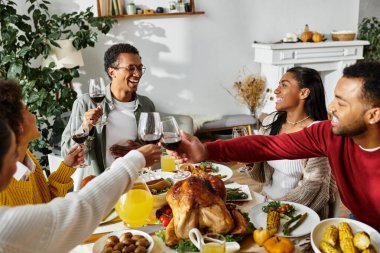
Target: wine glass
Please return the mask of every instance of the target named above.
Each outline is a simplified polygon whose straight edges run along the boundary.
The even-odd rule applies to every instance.
[[[171,150],[176,150],[181,142],[181,138],[178,125],[174,117],[172,116],[168,116],[170,117],[165,117],[161,122],[161,128],[162,134],[161,145],[165,148]]]
[[[141,112],[138,127],[138,134],[139,138],[143,143],[148,144],[156,144],[160,141],[162,133],[161,131],[160,122],[160,117],[159,113],[155,112]],[[149,166],[148,171],[153,181],[155,178],[150,167]]]
[[[155,112],[142,112],[140,115],[139,123],[138,128],[138,135],[141,141],[142,141],[146,144],[156,144],[160,141],[162,133],[161,131],[160,122],[160,117],[159,113]]]
[[[248,136],[248,132],[246,128],[244,127],[234,127],[232,131],[232,136],[233,138],[237,138],[243,136]]]
[[[75,116],[71,119],[70,132],[72,140],[78,144],[85,144],[83,143],[87,140],[89,133],[89,129],[88,124],[84,123],[83,122],[83,117],[77,116]],[[84,162],[77,167],[83,168],[87,166]]]
[[[162,119],[161,123],[162,137],[160,142],[163,147],[169,150],[175,150],[177,149],[181,142],[181,138],[178,125],[174,117],[173,116],[169,116]],[[179,181],[184,179],[190,176],[191,173],[187,171],[177,170],[177,174],[173,176],[173,180],[175,181]],[[161,169],[164,170],[164,168]]]
[[[246,127],[234,127],[232,130],[232,138],[236,138],[244,136],[248,136],[249,135]],[[247,170],[246,166],[244,166],[238,169],[239,174],[240,173],[245,173]],[[237,162],[239,163],[237,164],[243,165],[244,163]]]
[[[174,117],[172,116],[167,116],[169,117],[166,117],[161,121],[161,125],[162,137],[160,142],[162,146],[163,147],[170,150],[176,150],[181,142],[181,138],[179,134],[179,130],[178,125]],[[161,157],[161,170],[163,171],[170,172],[174,172],[176,169],[175,158],[169,154],[163,154]]]
[[[103,111],[103,107],[102,105],[105,98],[106,93],[105,88],[105,84],[103,78],[99,77],[101,78],[95,79],[90,79],[89,82],[89,94],[91,99],[95,104],[96,102],[97,107],[101,107]],[[95,125],[101,126],[106,124],[106,119],[105,121],[103,114],[102,116]]]
[[[140,227],[148,223],[148,219],[153,208],[153,197],[149,189],[143,180],[139,177],[135,182],[130,190],[121,196],[115,206],[115,210],[119,216],[124,222],[127,226],[131,228]]]

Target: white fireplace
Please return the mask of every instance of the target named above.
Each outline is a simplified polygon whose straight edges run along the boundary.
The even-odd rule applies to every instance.
[[[269,44],[262,44],[254,43],[252,47],[254,48],[254,61],[261,64],[261,75],[266,78],[267,86],[273,90],[277,87],[279,81],[284,73],[289,69],[296,66],[300,66],[313,68],[320,72],[325,88],[327,104],[332,101],[334,94],[334,89],[338,79],[342,76],[342,72],[345,67],[354,64],[359,59],[363,59],[363,46],[370,43],[367,41],[354,40],[356,41],[331,41],[316,43],[291,43]],[[269,101],[263,109],[263,112],[271,112],[275,110],[275,101]]]

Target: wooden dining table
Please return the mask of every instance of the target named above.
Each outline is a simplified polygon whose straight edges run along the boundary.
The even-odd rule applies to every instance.
[[[252,200],[239,202],[235,202],[243,212],[248,212],[255,205],[265,202],[266,198],[259,193],[261,186],[252,182],[254,181],[241,170],[244,164],[236,163],[222,163],[232,169],[233,173],[233,176],[225,182],[226,185],[230,183],[237,183],[243,185],[248,185],[252,196]],[[111,232],[125,229],[129,229],[121,221],[114,224],[103,226],[98,226],[93,233],[83,242],[68,253],[92,253],[92,249],[95,242],[101,237]],[[266,251],[261,247],[254,243],[252,235],[248,235],[239,243],[241,247],[239,252],[254,253],[266,253]],[[295,238],[294,241],[296,245],[304,245],[302,246],[296,246],[296,252],[312,252],[309,242],[309,235],[302,238]],[[173,252],[173,253],[177,252],[167,247],[161,239],[153,235],[154,243],[153,249],[151,253]]]

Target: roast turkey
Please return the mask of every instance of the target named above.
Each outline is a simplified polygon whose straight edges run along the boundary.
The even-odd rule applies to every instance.
[[[222,180],[215,176],[205,173],[200,173],[178,182],[168,191],[166,198],[173,212],[173,217],[166,230],[166,245],[171,247],[177,245],[180,239],[188,239],[189,231],[193,228],[198,228],[202,233],[211,232],[223,234],[245,234],[248,230],[248,225],[240,211],[232,206],[227,207],[225,202],[226,198],[226,189]]]

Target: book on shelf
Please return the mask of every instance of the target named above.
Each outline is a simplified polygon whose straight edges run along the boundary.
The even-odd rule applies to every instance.
[[[107,12],[107,16],[112,16],[112,0],[107,0],[107,9],[108,7]]]
[[[114,15],[120,15],[118,4],[118,0],[112,0],[112,4],[113,12]]]
[[[117,0],[118,3],[119,15],[124,15],[125,13],[124,0]]]

